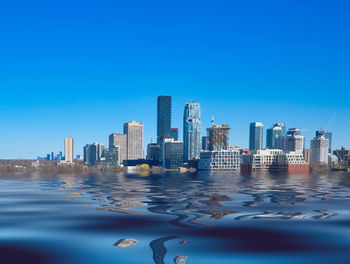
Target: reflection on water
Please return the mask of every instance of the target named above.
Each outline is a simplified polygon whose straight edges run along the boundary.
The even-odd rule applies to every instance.
[[[227,172],[201,172],[193,174],[172,173],[149,175],[104,174],[55,175],[31,174],[5,174],[0,176],[0,253],[12,263],[23,261],[37,263],[157,263],[230,263],[236,261],[240,263],[350,263],[350,258],[347,253],[350,249],[350,174],[342,174],[297,176],[277,175],[262,175],[244,176]],[[135,246],[128,248],[111,247],[116,240],[131,237],[140,241]]]

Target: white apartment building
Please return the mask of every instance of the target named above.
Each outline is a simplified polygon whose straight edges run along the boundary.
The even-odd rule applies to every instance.
[[[201,170],[230,170],[239,172],[240,170],[240,153],[239,149],[231,149],[227,150],[220,150],[206,151],[202,151],[200,154],[200,160],[198,165],[198,169]]]

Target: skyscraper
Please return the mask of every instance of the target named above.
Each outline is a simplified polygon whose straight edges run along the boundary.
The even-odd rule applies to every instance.
[[[144,154],[143,147],[143,123],[132,121],[130,122],[124,124],[124,134],[126,134],[127,138],[127,150],[126,157],[127,155],[127,160],[130,160],[143,159]]]
[[[109,135],[109,147],[110,149],[119,146],[120,163],[127,159],[127,135],[123,134],[114,133]]]
[[[229,133],[230,127],[227,126],[229,125],[224,124],[220,126],[216,125],[213,124],[211,127],[207,128],[208,136],[208,142],[209,142],[208,146],[208,150],[210,151],[217,150],[227,150],[229,145]]]
[[[262,123],[260,122],[253,122],[255,123],[250,123],[249,145],[249,150],[254,151],[260,150],[263,149],[263,131],[264,127]]]
[[[178,128],[171,128],[170,131],[171,129],[171,133],[170,137],[174,139],[176,141],[178,141]]]
[[[70,137],[64,139],[65,157],[65,161],[67,162],[71,162],[69,163],[73,162],[73,139]]]
[[[275,124],[270,128],[266,130],[266,148],[269,149],[282,149],[282,145],[281,147],[279,143],[278,145],[278,139],[283,137],[284,135],[285,137],[285,124],[281,123],[276,123],[278,124]]]
[[[208,150],[209,141],[209,137],[207,136],[202,136],[202,150]]]
[[[183,131],[184,153],[184,160],[185,162],[189,160],[200,156],[201,148],[201,129],[202,131],[201,122],[201,116],[200,103],[189,102],[185,104],[184,113],[184,119],[183,124],[184,126]]]
[[[89,165],[95,165],[97,160],[98,161],[101,160],[104,150],[104,145],[100,143],[95,143],[91,144],[87,144],[84,148],[84,162]]]
[[[324,134],[319,134],[318,136],[311,140],[310,145],[310,163],[323,163],[328,164],[328,157],[329,143],[328,139],[326,139]]]
[[[157,101],[157,143],[161,142],[161,137],[163,136],[164,137],[171,136],[171,129],[170,131],[171,125],[171,96],[158,96]]]
[[[175,141],[171,138],[164,141],[163,146],[163,153],[164,157],[163,166],[164,164],[167,169],[173,169],[178,168],[183,166],[184,158],[184,146],[183,142],[179,141]]]
[[[325,138],[328,139],[329,143],[329,153],[332,153],[332,132],[324,131],[316,131],[316,137],[320,136],[320,135],[324,134]]]
[[[292,129],[288,129],[287,134],[284,138],[284,141],[283,146],[284,144],[283,150],[286,152],[295,152],[299,154],[302,154],[304,150],[305,141],[305,137],[301,135],[301,130],[297,128],[290,128]]]

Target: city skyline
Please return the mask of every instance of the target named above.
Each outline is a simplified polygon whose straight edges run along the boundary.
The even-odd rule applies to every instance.
[[[348,73],[350,58],[350,38],[348,32],[350,21],[348,14],[350,3],[343,1],[320,1],[294,2],[273,0],[270,5],[257,1],[223,1],[220,5],[206,1],[180,1],[174,6],[169,3],[151,2],[120,3],[108,2],[103,5],[78,1],[71,3],[65,1],[48,5],[36,0],[29,5],[23,1],[5,2],[0,12],[0,33],[3,40],[0,44],[0,85],[2,89],[0,110],[1,116],[0,159],[32,158],[45,153],[62,151],[62,138],[73,136],[76,153],[82,155],[82,148],[88,142],[101,142],[108,146],[108,135],[120,131],[123,123],[135,120],[144,123],[144,149],[151,138],[156,142],[156,97],[163,94],[172,95],[172,127],[179,128],[179,138],[182,138],[183,105],[190,101],[200,102],[202,109],[202,135],[214,115],[217,124],[227,124],[232,128],[230,144],[248,148],[247,127],[250,122],[262,122],[266,128],[280,122],[286,123],[288,128],[297,127],[302,129],[308,146],[316,131],[326,127],[333,114],[337,113],[333,123],[327,130],[333,133],[332,148],[350,147],[348,138],[350,110],[348,100],[350,94]]]
[[[251,130],[251,124],[257,123],[262,124],[263,128],[262,143],[261,141],[262,149],[267,149],[266,142],[266,134],[270,127],[264,127],[264,122],[254,122],[247,124]],[[111,142],[111,135],[120,135],[127,136],[124,134],[119,134],[114,132],[109,135],[105,135],[107,140],[96,141],[92,140],[91,142],[97,143],[101,143],[106,146],[110,146]],[[248,141],[246,146],[239,145],[231,142],[233,141],[230,137],[229,143],[230,145],[239,147],[242,149],[249,149],[250,131],[246,132],[247,141]],[[143,153],[144,158],[145,156],[146,158],[147,144],[155,141],[153,137],[148,141],[146,138],[142,137],[143,144],[142,145],[144,149],[139,151]],[[305,149],[310,149],[310,143],[313,138],[314,134],[323,130],[315,130],[310,133],[311,135],[309,140],[305,138]],[[84,153],[84,147],[87,143],[83,143],[82,150],[78,148],[74,148],[74,157],[78,156],[82,157]],[[215,119],[212,117],[210,125],[202,127],[202,135],[206,135],[207,133],[206,129],[210,128],[213,122],[215,123]],[[58,150],[52,151],[52,150],[48,152],[51,156],[58,153],[62,151],[61,149],[56,149]],[[34,159],[39,156],[46,157],[46,153],[37,153],[36,157],[28,158],[29,159]],[[298,131],[304,135],[305,132],[310,132],[308,129],[301,129],[297,128]],[[121,129],[117,129],[114,131],[122,130],[128,122],[124,122],[121,126]],[[334,113],[330,120],[332,123],[336,113]],[[289,128],[288,124],[284,124],[286,127],[286,129],[296,129],[294,128]],[[182,141],[183,133],[183,129],[179,135],[181,135],[181,139]],[[182,129],[184,125],[184,120],[182,120]],[[341,144],[341,147],[346,146],[345,144]],[[332,125],[329,121],[327,125]],[[157,129],[154,134],[158,134]],[[188,103],[187,103],[184,104],[185,108]],[[168,96],[171,98],[170,101],[172,100],[172,96]],[[334,133],[333,131],[329,131],[330,133]],[[3,158],[6,159],[12,159],[10,158]],[[159,101],[159,95],[157,98]],[[144,133],[142,130],[142,136]],[[72,136],[68,136],[69,139]],[[134,121],[128,121],[131,122],[136,122]],[[272,124],[273,126],[277,124]],[[175,129],[178,130],[178,128]]]

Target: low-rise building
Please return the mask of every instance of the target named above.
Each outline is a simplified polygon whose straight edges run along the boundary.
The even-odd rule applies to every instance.
[[[309,172],[309,164],[305,162],[303,154],[294,152],[285,153],[281,150],[277,149],[269,149],[265,150],[258,150],[256,154],[247,155],[243,155],[242,158],[241,171],[244,173],[260,173],[277,172],[300,173],[305,173]]]
[[[200,170],[230,170],[239,172],[240,170],[240,151],[237,147],[237,149],[220,150],[206,151],[202,151],[200,154],[200,158],[198,166],[199,171]]]

